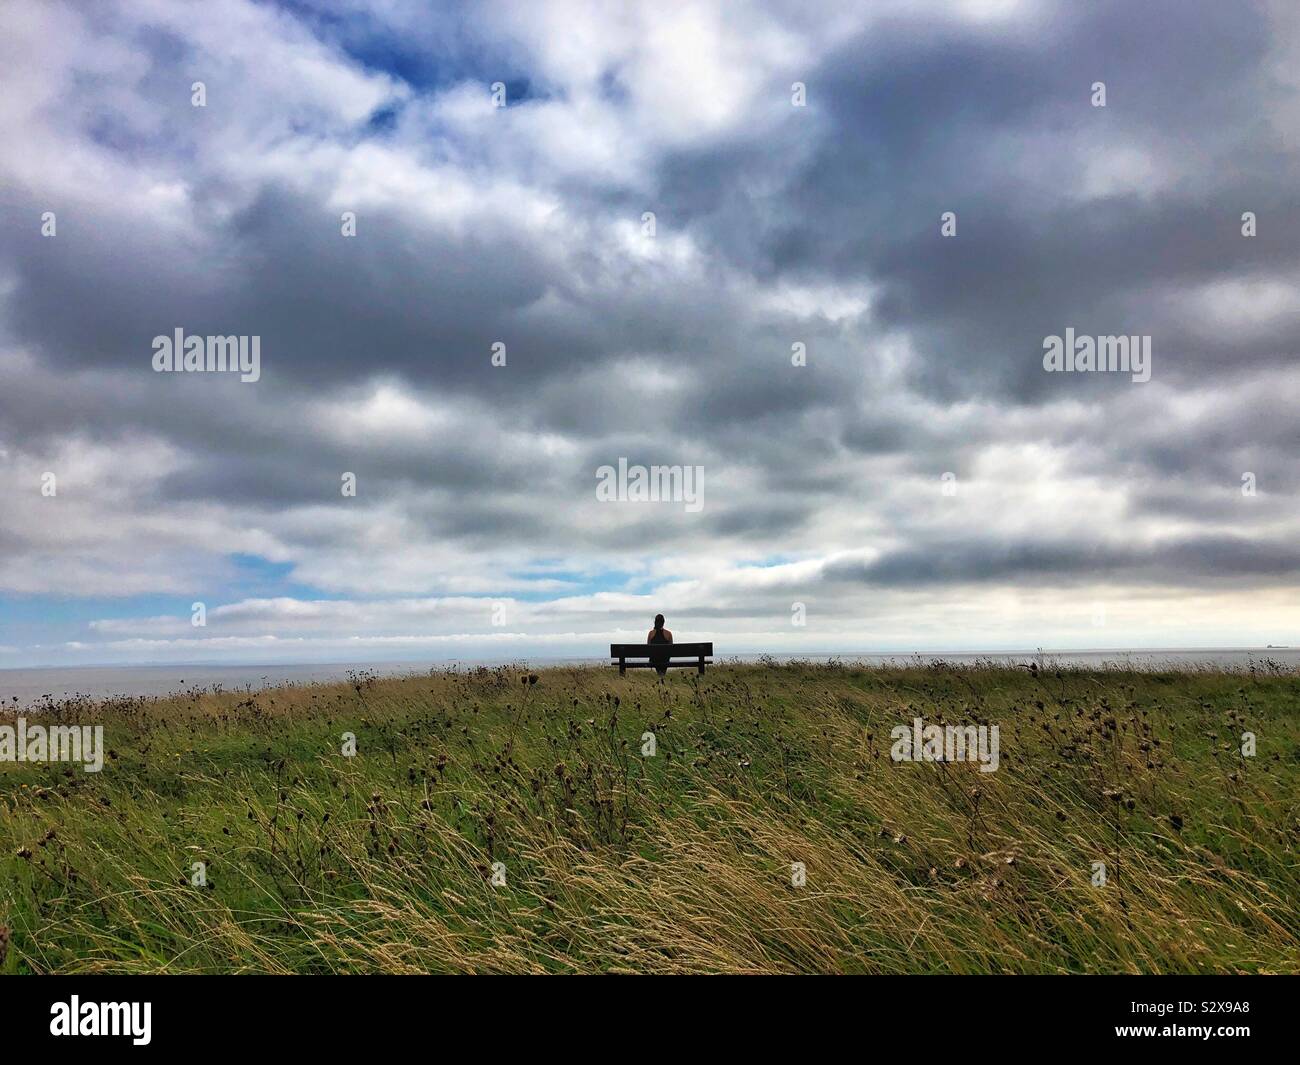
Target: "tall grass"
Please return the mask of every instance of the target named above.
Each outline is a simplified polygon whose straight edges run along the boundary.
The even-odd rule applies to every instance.
[[[653,679],[593,669],[483,670],[238,694],[206,692],[157,700],[51,703],[27,717],[106,725],[107,765],[98,775],[65,765],[2,764],[0,776],[0,970],[11,972],[680,972],[1093,973],[1300,972],[1300,683],[1290,675],[1171,674],[935,667],[889,668],[761,664]],[[1001,767],[989,774],[970,764],[901,764],[890,761],[890,729],[915,718],[1000,725]],[[1257,757],[1240,755],[1242,732],[1258,736]],[[344,732],[356,734],[357,756],[341,754]],[[193,884],[193,862],[206,863],[206,887]],[[656,755],[642,756],[643,733],[654,732]],[[793,886],[793,863],[806,867],[806,885]],[[1097,861],[1106,863],[1106,885],[1093,886]]]

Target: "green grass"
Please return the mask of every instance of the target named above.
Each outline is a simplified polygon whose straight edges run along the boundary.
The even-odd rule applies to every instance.
[[[593,669],[544,669],[530,685],[512,668],[337,685],[52,707],[25,716],[104,725],[111,754],[99,775],[64,765],[0,764],[0,927],[0,970],[8,972],[1300,972],[1300,681],[1289,675],[920,667],[876,669],[804,665],[725,666],[668,678]],[[1000,725],[1001,768],[981,774],[973,764],[896,764],[890,760],[890,729],[919,717]],[[1242,732],[1257,734],[1257,757],[1240,755]],[[207,887],[191,885],[191,864],[206,862]],[[342,756],[343,732],[357,735],[357,756]],[[1094,861],[1106,862],[1107,885],[1092,886]],[[657,755],[642,757],[644,732],[656,734]],[[807,884],[792,886],[794,862],[805,864]],[[492,886],[492,863],[504,871],[505,886]]]

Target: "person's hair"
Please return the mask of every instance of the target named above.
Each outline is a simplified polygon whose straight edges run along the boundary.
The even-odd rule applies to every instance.
[[[663,614],[657,614],[654,619],[654,627],[655,631],[662,631],[665,620]]]

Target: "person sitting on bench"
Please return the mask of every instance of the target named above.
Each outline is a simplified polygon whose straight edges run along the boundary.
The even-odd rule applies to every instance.
[[[617,663],[621,676],[627,669],[652,668],[659,672],[659,681],[664,682],[667,671],[672,668],[695,668],[699,674],[703,675],[713,653],[713,643],[676,643],[673,633],[663,627],[663,615],[658,615],[655,620],[655,628],[648,633],[646,642],[635,644],[610,644],[611,659]]]
[[[654,628],[648,633],[647,644],[670,644],[674,641],[671,631],[664,628],[665,620],[663,614],[656,614],[654,621]],[[667,670],[666,657],[663,664],[652,659],[655,668],[660,677],[665,677]]]

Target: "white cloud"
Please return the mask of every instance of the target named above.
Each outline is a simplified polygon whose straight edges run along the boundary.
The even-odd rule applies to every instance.
[[[1284,434],[1295,376],[1251,363],[1201,379],[1158,346],[1155,380],[1141,390],[1074,381],[1045,396],[1035,389],[1038,353],[985,326],[989,303],[1123,299],[1181,324],[1207,344],[1282,334],[1297,301],[1294,264],[1225,258],[1218,271],[1169,251],[1146,284],[1107,283],[1054,229],[1086,204],[1100,212],[1136,203],[1134,242],[1161,204],[1187,192],[1222,205],[1217,185],[1249,129],[1201,139],[1136,121],[1121,97],[1092,110],[1083,80],[1068,111],[1042,81],[1039,99],[951,105],[929,91],[973,58],[1029,63],[1089,17],[1078,9],[1018,0],[800,6],[566,2],[474,5],[454,26],[432,24],[424,4],[387,3],[371,13],[382,28],[455,75],[423,86],[368,66],[290,11],[241,0],[186,7],[145,0],[125,6],[20,5],[0,42],[0,64],[17,90],[0,94],[7,149],[0,166],[21,223],[0,271],[0,451],[7,493],[0,517],[0,593],[35,596],[176,598],[176,609],[144,619],[107,615],[66,641],[73,656],[309,656],[477,646],[579,648],[639,633],[658,608],[683,619],[678,635],[715,633],[736,647],[902,646],[975,633],[1005,645],[1048,631],[1087,641],[1079,603],[1104,597],[1120,637],[1140,640],[1202,610],[1201,633],[1262,632],[1296,622],[1277,573],[1238,573],[1239,598],[1217,588],[1212,564],[1171,572],[1141,550],[1236,536],[1266,548],[1294,540],[1298,522]],[[158,380],[147,369],[149,335],[190,318],[226,319],[247,302],[266,327],[266,380],[245,391]],[[594,499],[595,466],[621,457],[705,465],[706,509],[698,521],[671,507],[604,506]],[[851,102],[854,73],[912,92],[936,113],[895,113],[888,98]],[[1119,574],[1050,566],[1071,544],[1114,554]],[[935,233],[945,198],[964,201],[959,242],[909,243],[908,232]],[[985,579],[1000,551],[1046,560],[1043,573]],[[360,319],[366,327],[342,370],[328,334]],[[498,77],[528,84],[529,96],[494,110],[487,86]],[[916,156],[941,161],[945,145],[970,151],[927,186]],[[44,205],[59,211],[61,242],[30,243]],[[919,578],[971,544],[979,547],[941,584]],[[1271,141],[1239,166],[1267,192],[1266,160]],[[1258,472],[1262,491],[1246,510],[1237,488],[1242,469]],[[1292,41],[1273,42],[1268,77],[1282,82]],[[969,274],[971,239],[1004,275]],[[193,633],[188,604],[211,597],[208,631]],[[342,210],[360,213],[353,244],[335,236]],[[814,623],[792,632],[790,602],[806,600]],[[489,366],[492,340],[508,340],[509,368]],[[494,631],[489,607],[505,597],[509,631]],[[1024,333],[1037,305],[1003,306]],[[809,108],[790,107],[791,81],[808,82]],[[989,218],[1024,219],[1024,232],[991,232]],[[190,81],[207,82],[208,107],[190,107]],[[337,493],[344,470],[360,477],[355,501]],[[791,342],[808,343],[809,366],[790,366]],[[913,576],[896,584],[872,569],[893,564]],[[38,492],[45,471],[58,475],[57,499]],[[1285,112],[1260,89],[1265,124]],[[393,109],[391,130],[368,128],[378,110]],[[93,318],[73,342],[58,325]],[[653,240],[640,229],[644,210],[658,215]],[[934,386],[952,368],[961,396]],[[288,568],[267,576],[240,555]],[[917,215],[867,215],[913,202]],[[939,491],[946,471],[957,473],[957,496]],[[856,565],[872,582],[835,578]],[[272,285],[275,314],[257,300]]]

